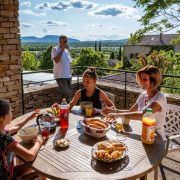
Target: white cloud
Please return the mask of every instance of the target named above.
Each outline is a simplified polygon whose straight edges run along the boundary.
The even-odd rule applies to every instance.
[[[122,27],[118,27],[114,26],[109,28],[112,30],[120,30],[121,28]]]
[[[57,21],[47,20],[49,21],[44,21],[40,22],[40,24],[48,26],[60,26],[67,27],[68,25],[68,24],[64,22]]]
[[[25,23],[21,23],[21,26],[24,28],[31,28],[35,26],[33,24]]]
[[[31,2],[29,1],[25,1],[27,2],[23,2],[19,5],[27,7],[31,7]]]
[[[121,36],[118,34],[89,34],[87,38],[93,40],[97,40],[97,39],[101,40],[99,39],[104,40],[119,40],[123,38],[125,38],[125,36]]]
[[[91,30],[96,30],[102,28],[104,26],[101,24],[90,24],[86,25],[84,29]]]
[[[54,3],[47,2],[41,3],[36,6],[37,9],[55,10],[65,10],[70,8],[85,9],[91,9],[97,6],[98,5],[92,2],[88,2],[87,0],[61,0],[63,1],[58,1]]]
[[[40,16],[46,16],[46,14],[44,13],[37,13],[31,10],[27,9],[28,10],[21,10],[20,13],[27,15]]]
[[[93,11],[90,11],[88,14],[92,16],[107,17],[118,17],[135,18],[139,18],[139,13],[137,9],[130,7],[119,4],[115,5],[108,5],[101,7],[100,7],[97,9]]]

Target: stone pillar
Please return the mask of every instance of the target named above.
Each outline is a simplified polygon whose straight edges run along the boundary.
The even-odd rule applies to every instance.
[[[2,99],[6,100],[10,102],[14,117],[16,117],[21,114],[22,114],[22,100],[21,95],[22,97],[21,84],[21,73],[22,69],[21,58],[21,50],[19,23],[18,16],[19,4],[18,0],[0,0],[0,99]]]

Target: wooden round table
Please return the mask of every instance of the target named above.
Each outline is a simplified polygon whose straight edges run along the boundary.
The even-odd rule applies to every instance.
[[[83,134],[83,129],[77,129],[76,127],[78,121],[83,119],[83,116],[71,113],[69,119],[69,128],[67,131],[63,131],[57,127],[55,131],[51,134],[47,143],[42,146],[34,162],[30,163],[28,162],[24,162],[28,165],[33,169],[39,173],[51,179],[128,179],[143,178],[151,171],[159,165],[164,156],[165,152],[165,145],[162,139],[158,134],[155,138],[155,143],[151,145],[146,145],[142,144],[141,139],[141,122],[137,121],[131,121],[129,127],[131,132],[126,134],[126,138],[123,142],[127,145],[128,149],[127,156],[123,159],[117,162],[113,163],[103,163],[96,160],[92,159],[91,154],[91,150],[93,145],[98,142],[103,140],[114,139],[116,138],[116,132],[112,129],[110,129],[105,138],[100,139],[96,139],[87,135]],[[53,144],[53,140],[58,137],[67,137],[70,141],[70,146],[68,149],[62,150],[54,148]],[[22,116],[15,119],[17,121],[28,116],[28,114]],[[26,125],[27,126],[36,122],[33,120]],[[14,138],[18,138],[16,134]],[[25,146],[28,145],[21,143]]]

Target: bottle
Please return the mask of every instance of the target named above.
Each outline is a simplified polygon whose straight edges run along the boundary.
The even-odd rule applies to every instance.
[[[141,137],[142,143],[147,144],[152,144],[154,143],[155,127],[156,123],[155,119],[155,115],[152,113],[152,109],[150,108],[148,108],[146,112],[143,116],[142,121],[142,133]]]
[[[64,128],[68,128],[69,122],[69,107],[67,103],[65,97],[64,99],[63,97],[62,102],[60,106],[60,127],[66,129]]]

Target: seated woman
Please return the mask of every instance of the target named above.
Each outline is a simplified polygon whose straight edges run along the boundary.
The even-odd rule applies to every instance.
[[[33,178],[36,174],[30,169],[26,166],[24,164],[22,165],[18,165],[14,167],[14,162],[13,164],[14,159],[14,155],[18,155],[18,156],[26,161],[33,161],[35,158],[43,142],[42,136],[37,136],[35,140],[34,139],[34,144],[32,148],[28,150],[21,145],[13,139],[13,137],[9,134],[12,134],[16,132],[27,122],[36,116],[38,112],[33,113],[31,116],[26,119],[23,120],[16,124],[10,123],[12,119],[12,115],[10,105],[6,101],[0,100],[0,153],[0,179],[9,179],[13,180],[20,177],[23,179],[33,179]],[[45,179],[43,176],[42,179],[44,178]]]
[[[148,65],[138,71],[136,76],[137,82],[143,87],[141,88],[146,89],[141,93],[136,102],[129,110],[114,110],[111,108],[106,108],[103,110],[107,113],[112,113],[108,115],[123,116],[125,119],[130,120],[130,119],[137,120],[141,120],[147,108],[152,108],[153,113],[154,113],[157,124],[156,125],[156,129],[165,141],[166,137],[165,138],[164,124],[166,115],[167,107],[167,101],[165,95],[157,90],[157,89],[161,82],[162,77],[160,72],[158,68],[154,66],[150,65]]]
[[[102,102],[108,107],[115,107],[113,103],[108,97],[105,93],[105,92],[96,87],[96,83],[97,79],[96,69],[94,68],[88,68],[88,69],[84,71],[83,76],[83,84],[84,88],[79,90],[76,92],[74,97],[70,103],[70,109],[71,111],[72,107],[78,103],[78,101],[82,102],[85,101],[89,101],[93,103],[93,107],[99,109],[103,108],[102,107]]]

